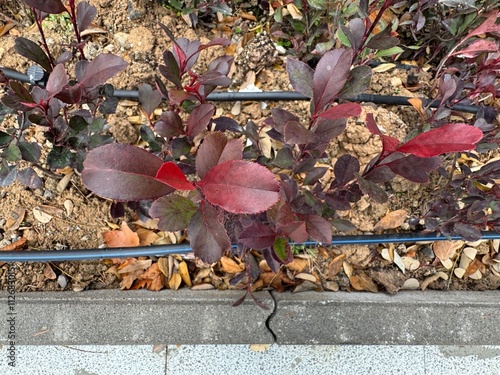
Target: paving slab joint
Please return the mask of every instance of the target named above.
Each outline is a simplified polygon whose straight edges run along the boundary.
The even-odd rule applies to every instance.
[[[276,343],[277,341],[277,337],[270,325],[271,322],[277,312],[277,304],[276,300],[272,291],[270,291],[269,294],[270,297],[273,301],[271,314],[268,316],[265,323],[266,327],[272,336],[273,338],[273,342]]]

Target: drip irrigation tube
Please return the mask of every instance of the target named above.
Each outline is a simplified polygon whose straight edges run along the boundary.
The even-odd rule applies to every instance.
[[[184,254],[192,251],[192,248],[187,244],[174,244],[168,245],[146,246],[131,248],[82,249],[80,250],[60,250],[26,251],[4,251],[0,252],[0,261],[5,262],[37,262],[60,261],[97,260],[101,259],[120,258],[147,256],[162,256],[176,254]],[[458,240],[462,238],[458,236],[447,237],[440,234],[432,233],[423,234],[419,233],[399,233],[395,234],[375,235],[359,235],[339,236],[332,240],[331,245],[359,245],[389,243],[419,242],[449,240]],[[482,232],[482,239],[490,240],[495,239],[500,239],[500,233],[496,232]],[[315,246],[319,244],[315,242],[306,242],[302,243],[293,243],[295,245]]]
[[[311,99],[297,92],[275,91],[269,92],[213,92],[208,95],[207,99],[210,101],[223,101],[227,102],[240,101],[284,101],[309,100]],[[383,104],[390,105],[407,106],[411,105],[408,101],[409,97],[382,95],[362,94],[352,98],[345,98],[345,100],[356,102],[371,102],[375,104]],[[6,68],[0,67],[7,78],[18,80],[24,82],[29,82],[33,83],[29,76]],[[120,99],[125,99],[138,100],[138,90],[114,90],[114,96]],[[480,110],[481,106],[473,105],[457,104],[450,107],[454,110],[469,113],[476,113]],[[438,100],[431,101],[424,98],[420,98],[426,106],[430,102],[430,107],[436,108],[440,105]]]

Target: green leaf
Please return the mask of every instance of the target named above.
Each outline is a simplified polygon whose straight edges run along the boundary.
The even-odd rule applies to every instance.
[[[158,199],[151,206],[149,213],[153,218],[159,218],[158,227],[160,230],[171,231],[177,231],[187,228],[192,217],[198,208],[197,205],[187,198],[179,195],[169,195]]]
[[[281,237],[277,237],[274,242],[273,247],[274,252],[278,259],[281,263],[286,264],[292,261],[293,259],[293,253],[289,244],[285,239]]]
[[[0,132],[0,146],[8,144],[11,140],[12,138],[12,136],[5,132],[1,131]]]
[[[41,155],[41,148],[39,144],[35,142],[20,142],[19,144],[19,148],[22,155],[22,159],[33,163],[38,163]]]
[[[12,143],[4,150],[2,156],[6,161],[16,162],[22,159],[22,155],[20,150],[18,146]]]
[[[381,57],[390,56],[404,52],[404,51],[401,47],[397,47],[397,46],[385,50],[381,50],[376,53],[375,56],[376,57]]]
[[[338,28],[337,31],[336,35],[337,37],[341,42],[341,43],[347,47],[351,47],[351,43],[346,35],[343,31],[342,28]]]
[[[68,166],[73,158],[73,155],[69,149],[62,147],[54,147],[47,156],[47,163],[51,169],[60,169]]]

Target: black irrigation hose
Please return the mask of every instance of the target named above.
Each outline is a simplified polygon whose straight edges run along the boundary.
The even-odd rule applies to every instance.
[[[206,97],[210,101],[223,101],[227,102],[238,101],[282,101],[309,100],[311,99],[297,92],[290,92],[276,91],[274,92],[213,92]],[[362,94],[352,98],[346,98],[346,100],[356,102],[371,102],[375,104],[380,104],[404,106],[412,105],[408,101],[409,97],[381,95]],[[18,80],[24,82],[31,82],[29,76],[6,68],[0,67],[7,78]],[[114,96],[121,99],[127,99],[138,100],[138,90],[114,90]],[[451,107],[451,108],[457,111],[472,113],[476,113],[480,110],[481,106],[471,105],[457,104]],[[431,107],[435,108],[439,106],[439,101],[435,100],[430,103]],[[423,98],[424,106],[431,101]]]
[[[63,250],[59,251],[55,250],[31,251],[0,251],[0,261],[7,262],[37,262],[90,260],[147,256],[161,256],[187,253],[193,251],[189,244],[173,244],[171,245],[166,245],[146,246],[131,248],[89,249],[75,250]],[[398,233],[394,234],[374,235],[361,235],[339,236],[333,239],[330,245],[355,245],[370,244],[419,242],[449,240],[458,240],[462,238],[458,236],[447,237],[440,234],[432,233],[423,234],[421,233]],[[490,240],[495,239],[500,239],[500,233],[496,232],[482,232],[482,239]],[[299,245],[312,246],[319,245],[315,242],[294,243],[294,245]]]

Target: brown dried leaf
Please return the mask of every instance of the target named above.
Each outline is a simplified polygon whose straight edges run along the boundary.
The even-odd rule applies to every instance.
[[[173,290],[177,290],[180,286],[182,281],[181,275],[180,277],[179,273],[175,272],[172,276],[168,283],[169,288]]]
[[[463,246],[463,241],[437,241],[433,243],[433,249],[434,253],[439,260],[444,261],[450,258],[454,255],[457,250]]]
[[[409,98],[408,101],[417,111],[422,118],[425,118],[425,109],[424,109],[422,100],[419,98]]]
[[[159,258],[157,263],[160,270],[167,279],[169,278],[169,271],[168,262],[168,258],[162,257],[164,258]]]
[[[11,29],[15,26],[15,23],[8,21],[7,23],[2,26],[0,26],[0,37],[4,35]]]
[[[469,265],[465,271],[464,276],[464,278],[466,278],[474,274],[482,265],[480,261],[476,259],[474,259]]]
[[[187,286],[190,287],[192,286],[191,278],[190,277],[187,265],[185,261],[183,261],[179,264],[178,269],[178,271],[182,279]]]
[[[6,218],[5,228],[12,231],[17,230],[20,226],[25,217],[26,211],[25,209],[19,206],[18,206],[9,212]]]
[[[35,207],[32,211],[34,216],[36,220],[44,224],[45,224],[49,223],[52,219],[53,217],[50,215],[42,211],[39,207]]]
[[[106,244],[110,247],[134,247],[139,246],[140,243],[139,236],[129,228],[126,222],[123,222],[120,230],[105,231],[102,235]]]
[[[11,251],[20,250],[24,248],[27,243],[27,239],[23,237],[13,243],[0,248],[0,251]]]
[[[373,293],[377,293],[378,289],[376,285],[371,278],[362,271],[357,271],[356,273],[349,277],[350,282],[352,287],[357,290],[362,291],[369,291]]]
[[[304,273],[300,273],[296,275],[295,274],[295,278],[303,280],[307,280],[314,283],[318,281],[317,280],[315,276],[311,274]]]
[[[121,274],[129,274],[137,272],[135,271],[140,271],[142,272],[151,266],[152,262],[152,260],[151,259],[145,260],[138,260],[135,258],[128,258],[126,261],[118,266],[118,273]]]
[[[339,273],[343,266],[343,263],[346,258],[346,254],[342,254],[336,257],[329,263],[328,268],[327,278],[331,279],[333,278]]]
[[[294,260],[285,266],[294,273],[300,273],[304,271],[305,269],[309,264],[309,260],[301,258],[297,258],[292,259]]]
[[[136,232],[139,238],[140,245],[143,246],[148,246],[155,242],[159,237],[156,233],[150,230],[143,228],[137,228]]]
[[[55,280],[57,277],[57,276],[53,270],[49,263],[46,263],[44,270],[44,275],[47,279],[51,280]]]
[[[420,287],[423,292],[429,285],[431,283],[439,279],[440,278],[444,278],[442,279],[446,280],[448,279],[448,275],[446,273],[442,272],[437,272],[437,273],[428,277],[422,281]]]
[[[397,228],[403,224],[407,216],[407,211],[403,209],[390,212],[377,222],[374,227],[374,231],[380,231],[384,230]]]
[[[211,284],[203,283],[205,284],[202,284],[196,285],[191,288],[191,290],[211,290],[216,288]]]
[[[245,266],[245,265],[240,263],[240,264],[237,263],[232,259],[226,256],[223,256],[220,261],[223,271],[230,274],[235,274],[240,272],[244,270]]]
[[[154,263],[145,272],[145,273],[139,276],[139,280],[145,280],[146,282],[145,286],[149,290],[154,291],[158,291],[162,289],[165,285],[164,280],[165,280],[163,275],[159,268],[158,263]]]

